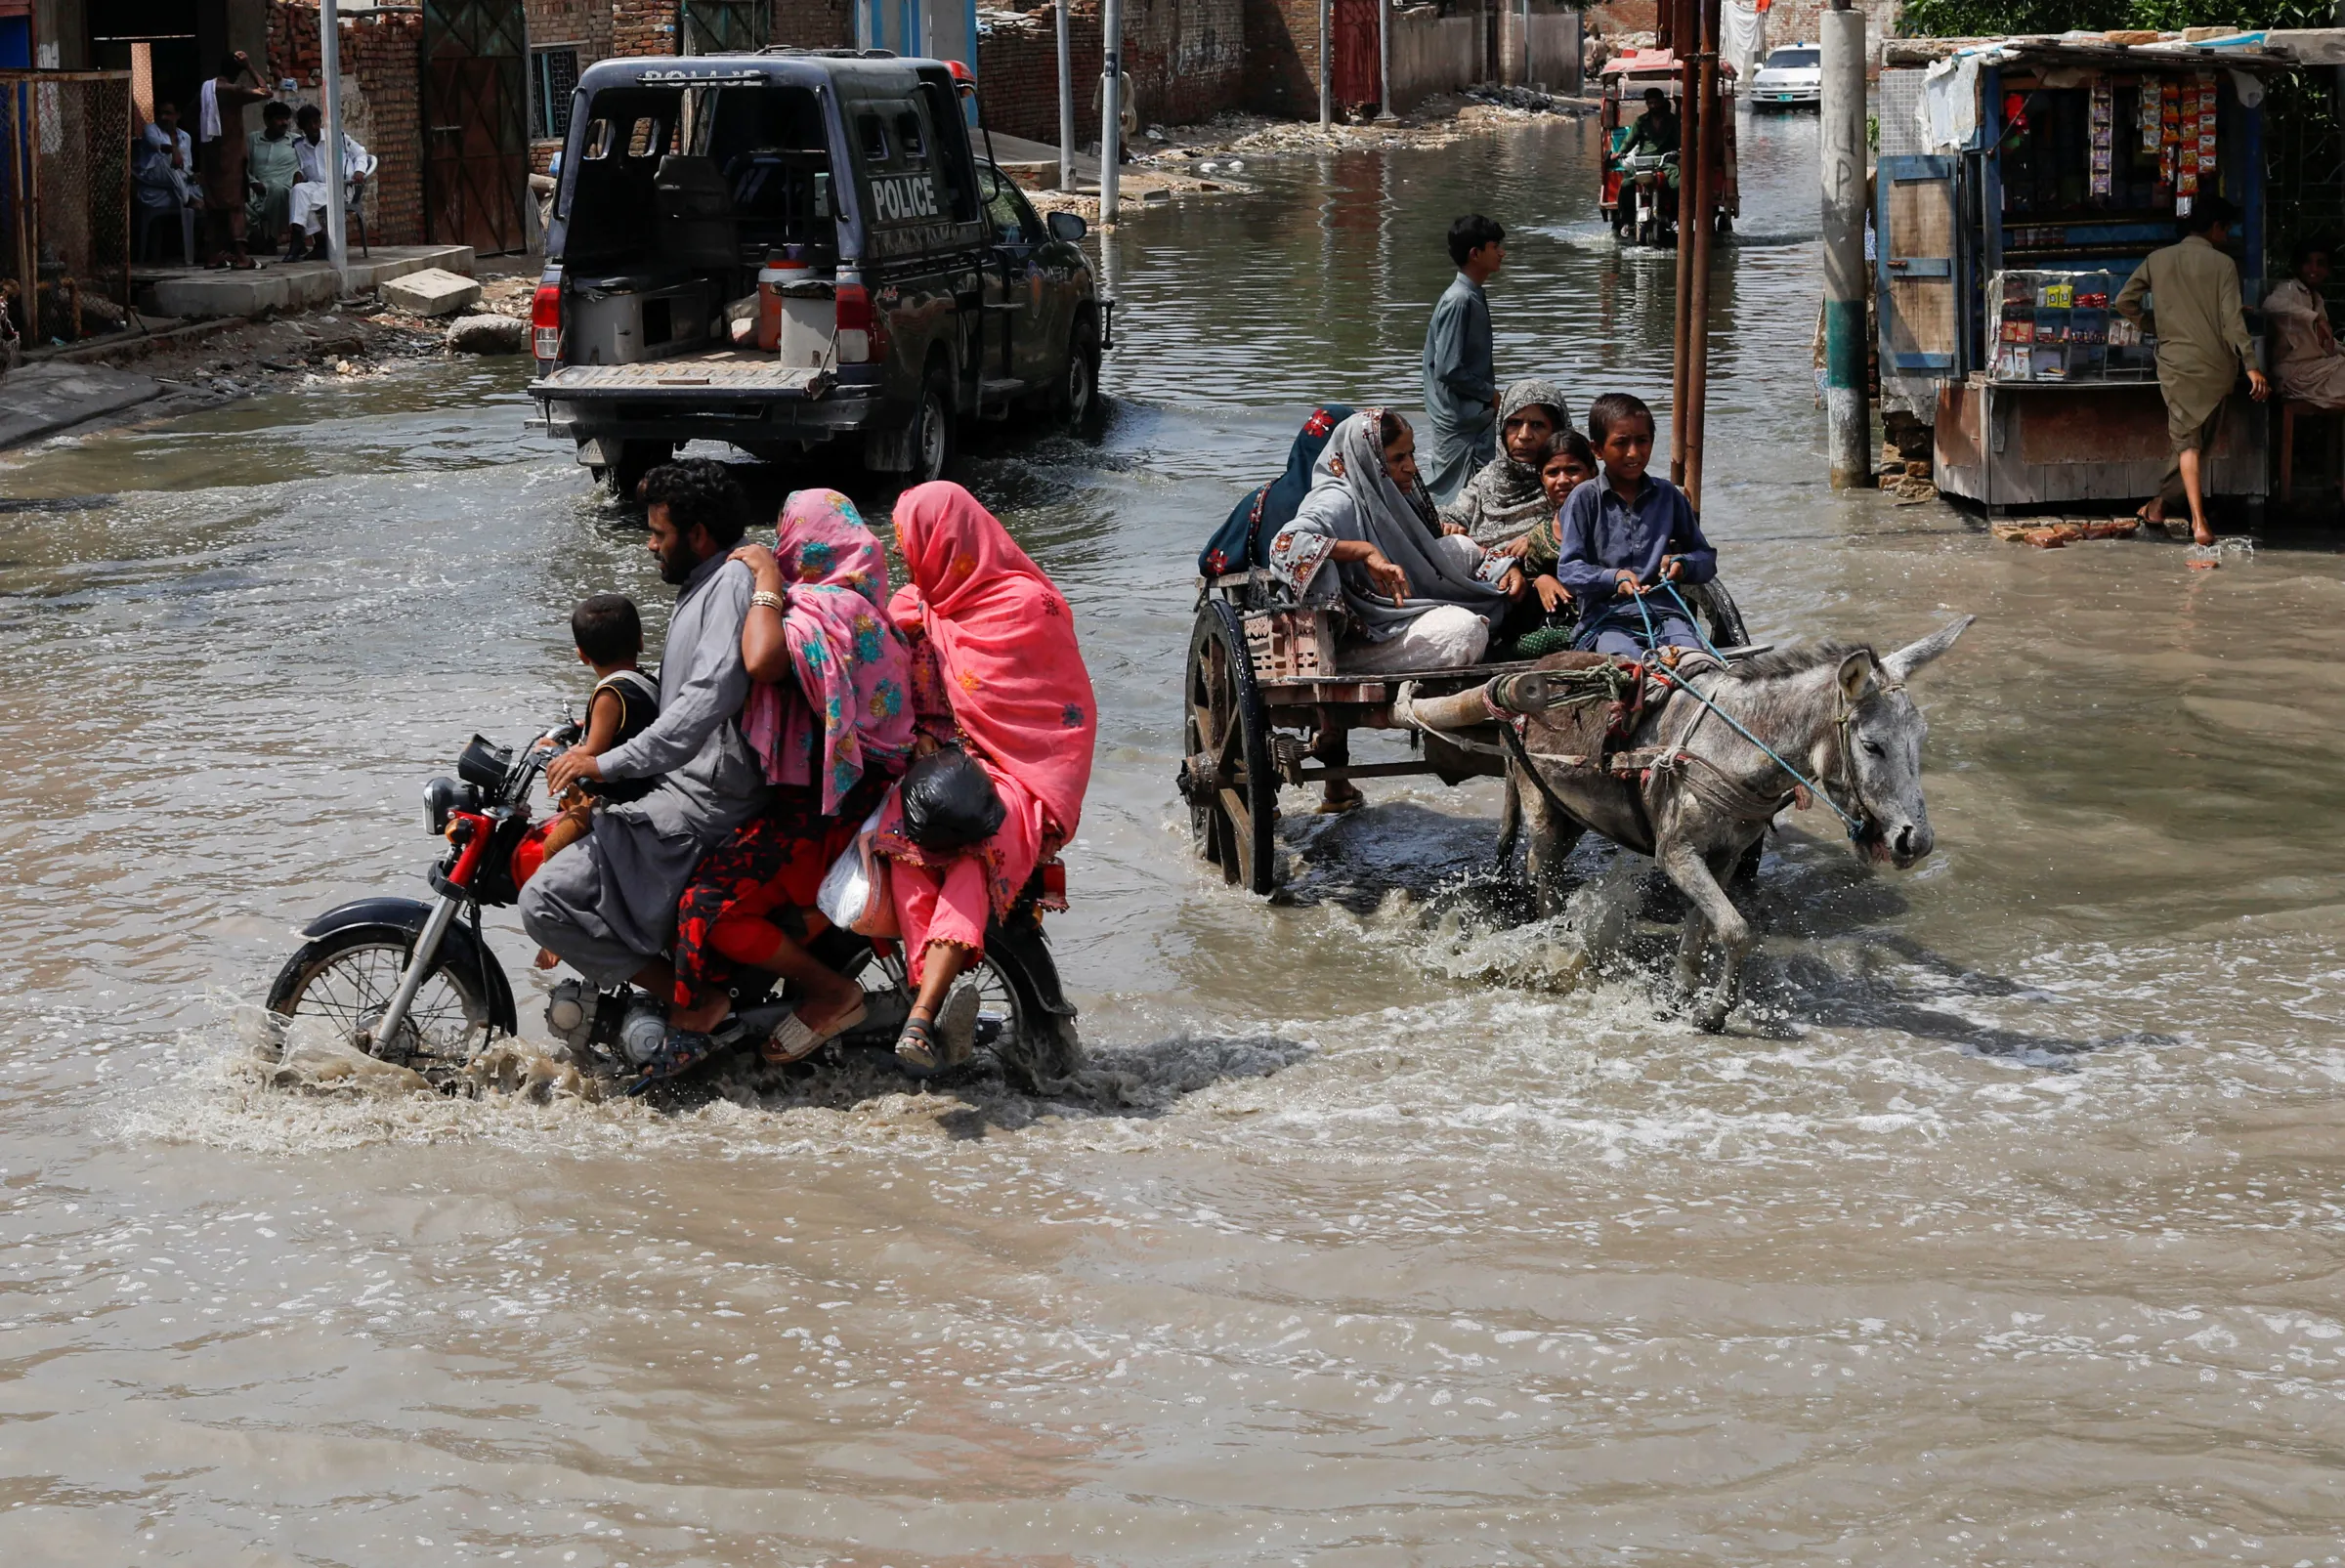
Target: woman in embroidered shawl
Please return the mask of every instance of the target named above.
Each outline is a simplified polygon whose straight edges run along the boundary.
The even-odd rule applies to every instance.
[[[812,908],[821,879],[910,759],[913,737],[907,650],[886,617],[887,569],[881,548],[845,496],[824,489],[790,494],[780,517],[775,549],[747,545],[734,553],[756,573],[756,593],[742,632],[744,662],[754,684],[741,723],[774,788],[771,805],[704,859],[680,901],[673,957],[677,980],[668,1045],[656,1076],[671,1076],[713,1049],[712,1032],[731,1009],[727,987],[737,967],[780,974],[802,992],[801,1003],[763,1045],[768,1062],[795,1061],[865,1018],[862,987],[814,958],[804,945],[824,924]]]
[[[1477,544],[1494,549],[1516,541],[1536,526],[1553,518],[1541,482],[1541,469],[1555,437],[1572,428],[1567,404],[1559,386],[1542,379],[1522,379],[1506,387],[1500,405],[1500,452],[1473,477],[1451,504],[1441,509],[1444,522],[1468,533]]]
[[[1268,570],[1295,602],[1340,609],[1345,625],[1336,649],[1339,672],[1380,673],[1455,668],[1479,660],[1514,600],[1524,592],[1522,573],[1462,534],[1442,534],[1416,473],[1413,432],[1405,419],[1388,410],[1369,408],[1343,420],[1317,462],[1313,487],[1292,521],[1271,541]],[[1334,767],[1347,759],[1345,732],[1335,726],[1321,731],[1312,753]],[[1320,812],[1346,812],[1364,798],[1347,781],[1328,784]]]
[[[953,989],[953,981],[982,957],[987,919],[1009,915],[1040,866],[1052,860],[1076,831],[1092,763],[1097,718],[1092,690],[1064,596],[967,490],[950,482],[931,482],[903,492],[893,514],[909,580],[890,603],[891,614],[912,650],[912,694],[919,752],[956,743],[983,766],[1006,813],[991,839],[944,857],[923,851],[905,835],[900,795],[891,793],[874,846],[887,863],[889,890],[916,998],[895,1054],[908,1069],[923,1074],[966,1057],[974,1028],[975,988]],[[1064,908],[1045,894],[1043,908]]]

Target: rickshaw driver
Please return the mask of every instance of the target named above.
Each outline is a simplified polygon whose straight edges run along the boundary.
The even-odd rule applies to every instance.
[[[1658,156],[1680,152],[1682,138],[1682,123],[1666,93],[1658,87],[1648,87],[1643,94],[1645,108],[1615,156],[1624,161],[1642,148],[1647,148]]]
[[[1665,92],[1657,87],[1648,87],[1643,94],[1645,109],[1613,158],[1623,169],[1642,148],[1663,158],[1673,158],[1680,152],[1682,141],[1682,121]],[[1674,224],[1677,214],[1677,171],[1673,164],[1657,175],[1662,215]]]

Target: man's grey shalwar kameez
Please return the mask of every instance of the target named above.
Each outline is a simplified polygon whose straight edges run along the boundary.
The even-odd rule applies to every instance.
[[[1480,285],[1460,272],[1437,304],[1428,326],[1422,360],[1423,392],[1430,427],[1418,448],[1418,467],[1428,491],[1437,504],[1449,505],[1471,477],[1498,453],[1493,332],[1486,298]]]
[[[737,722],[751,686],[742,658],[742,629],[754,585],[750,570],[720,553],[702,563],[684,584],[668,630],[660,670],[661,715],[643,734],[600,756],[602,774],[610,781],[658,778],[659,784],[639,801],[597,806],[590,835],[553,857],[523,890],[520,909],[526,932],[597,984],[608,988],[624,982],[671,942],[678,899],[702,856],[762,806],[767,793],[762,768]]]

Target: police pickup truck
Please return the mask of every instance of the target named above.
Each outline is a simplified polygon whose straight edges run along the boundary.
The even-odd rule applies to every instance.
[[[752,55],[606,60],[577,80],[532,320],[539,429],[575,444],[579,459],[622,496],[686,440],[717,440],[769,459],[837,443],[874,470],[934,479],[952,455],[957,422],[1038,407],[1080,428],[1097,412],[1099,357],[1110,341],[1111,318],[1081,246],[1085,220],[1068,212],[1041,219],[1018,189],[971,146],[964,66],[875,52],[779,49]]]

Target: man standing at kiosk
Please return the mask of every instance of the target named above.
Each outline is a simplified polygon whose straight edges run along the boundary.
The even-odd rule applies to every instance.
[[[2159,387],[2167,409],[2171,457],[2157,495],[2139,514],[2146,522],[2162,523],[2174,502],[2177,478],[2189,508],[2195,541],[2204,546],[2214,541],[2204,509],[2204,464],[2219,428],[2222,407],[2244,366],[2254,400],[2266,398],[2269,382],[2253,361],[2253,343],[2243,320],[2238,271],[2221,249],[2240,213],[2231,201],[2211,193],[2199,197],[2192,213],[2182,220],[2184,238],[2151,254],[2127,282],[2111,308],[2131,321],[2143,321],[2145,292],[2153,298]]]

